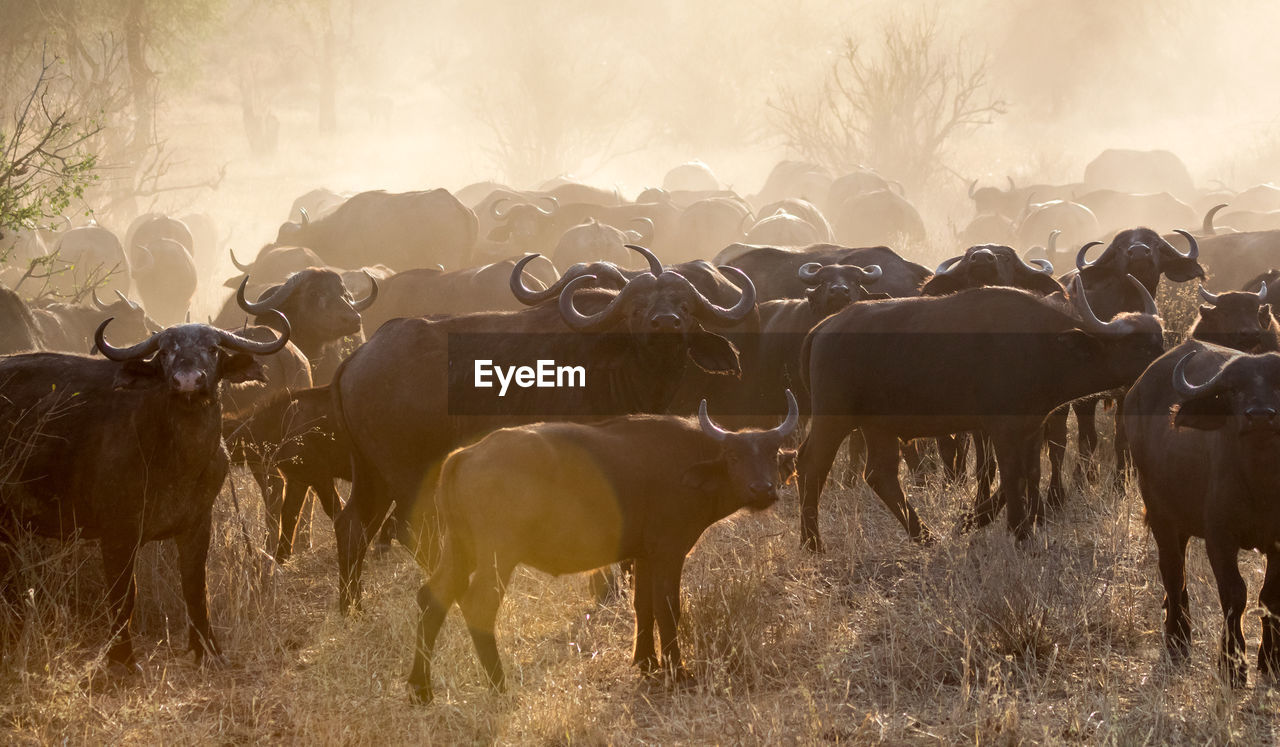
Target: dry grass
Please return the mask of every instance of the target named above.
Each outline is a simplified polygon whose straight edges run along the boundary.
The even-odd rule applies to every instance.
[[[403,550],[370,559],[364,614],[345,620],[335,613],[333,539],[327,527],[316,531],[316,547],[271,573],[245,539],[265,536],[260,504],[246,475],[238,474],[239,513],[228,490],[219,502],[210,577],[212,613],[230,664],[201,672],[184,653],[185,625],[172,549],[153,545],[144,555],[136,630],[144,674],[120,684],[98,674],[106,622],[98,610],[103,589],[95,546],[34,542],[24,548],[46,561],[35,574],[25,623],[4,622],[11,642],[0,670],[0,739],[7,743],[95,742],[518,743],[624,742],[673,743],[913,742],[1266,743],[1278,739],[1280,692],[1255,680],[1241,692],[1223,687],[1214,670],[1220,613],[1201,545],[1192,543],[1190,571],[1195,641],[1190,664],[1175,670],[1160,657],[1160,593],[1153,552],[1136,492],[1080,491],[1027,548],[1018,548],[1000,526],[966,537],[952,533],[966,493],[931,481],[912,491],[924,517],[945,536],[933,548],[914,547],[865,487],[829,490],[822,517],[829,553],[816,558],[797,549],[795,496],[763,514],[739,515],[710,529],[690,558],[684,576],[685,613],[681,633],[696,686],[674,692],[641,677],[628,665],[632,622],[627,600],[594,608],[583,577],[554,578],[519,570],[499,619],[499,638],[511,688],[504,696],[488,692],[458,614],[450,615],[436,657],[437,702],[426,709],[409,705],[405,686],[420,573]],[[1261,581],[1261,560],[1244,556],[1245,575],[1254,593]],[[1258,614],[1247,618],[1246,637],[1258,642]]]

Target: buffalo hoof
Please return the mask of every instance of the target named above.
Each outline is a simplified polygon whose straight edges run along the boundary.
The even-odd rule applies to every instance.
[[[655,675],[659,670],[659,664],[656,655],[649,655],[633,659],[633,664],[638,667],[643,675],[650,676]]]
[[[432,687],[428,684],[416,684],[412,682],[408,684],[410,701],[416,705],[428,705],[433,701],[434,697]]]

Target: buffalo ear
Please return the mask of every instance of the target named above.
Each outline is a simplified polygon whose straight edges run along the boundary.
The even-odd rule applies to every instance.
[[[742,372],[737,348],[727,339],[719,335],[704,331],[692,335],[689,339],[688,354],[695,364],[709,373],[718,374],[726,374],[740,377]]]
[[[1051,295],[1063,291],[1063,287],[1057,280],[1047,273],[1041,273],[1024,269],[1020,271],[1021,276],[1018,286],[1045,295]]]
[[[1261,328],[1266,329],[1271,326],[1272,318],[1272,309],[1270,304],[1263,304],[1259,307],[1258,316],[1258,321]]]
[[[1083,331],[1074,329],[1058,334],[1058,341],[1077,357],[1084,360],[1092,360],[1101,353],[1099,341]]]
[[[253,355],[245,353],[235,353],[220,357],[218,373],[219,379],[231,382],[247,382],[251,381],[266,382],[267,376],[260,362]]]
[[[1160,265],[1161,272],[1174,282],[1184,282],[1205,277],[1204,271],[1197,260],[1190,260],[1177,254],[1172,254],[1167,250],[1162,249],[1163,256]]]
[[[1227,424],[1230,412],[1228,402],[1220,395],[1212,395],[1190,399],[1175,407],[1173,418],[1174,427],[1183,427],[1201,430],[1218,430]]]
[[[152,361],[136,360],[129,360],[124,362],[116,374],[112,387],[117,390],[129,390],[145,388],[154,385],[160,380],[162,373],[161,367]]]
[[[724,485],[727,478],[727,465],[722,459],[696,463],[687,468],[681,476],[681,482],[683,486],[705,492],[713,492]]]
[[[921,294],[925,296],[942,296],[957,292],[964,288],[964,281],[957,275],[949,273],[940,275],[935,275],[921,286]]]
[[[500,242],[504,242],[510,239],[512,229],[508,223],[494,227],[489,233],[487,237],[490,240]]]

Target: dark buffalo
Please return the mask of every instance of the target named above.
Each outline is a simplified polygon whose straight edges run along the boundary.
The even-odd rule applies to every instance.
[[[453,452],[443,464],[437,492],[445,545],[440,565],[419,592],[420,619],[409,685],[415,702],[432,701],[431,660],[437,633],[455,601],[465,615],[478,655],[492,687],[503,690],[505,680],[493,633],[496,616],[512,571],[521,563],[555,575],[585,571],[626,559],[635,560],[635,636],[632,662],[648,674],[661,666],[673,677],[685,678],[678,639],[681,573],[685,558],[707,527],[741,509],[760,511],[776,503],[783,480],[781,446],[799,422],[796,400],[788,391],[789,412],[782,425],[767,431],[729,432],[710,420],[704,399],[697,419],[640,415],[613,419],[599,424],[547,423],[498,430],[472,446]],[[661,640],[661,662],[655,647],[654,622]]]
[[[1272,314],[1271,305],[1265,302],[1269,294],[1269,286],[1263,282],[1258,292],[1238,291],[1211,293],[1201,286],[1198,291],[1204,303],[1199,307],[1199,317],[1189,331],[1190,338],[1249,353],[1280,352],[1280,328]]]
[[[478,229],[475,214],[444,189],[399,193],[372,191],[356,194],[324,218],[281,225],[275,244],[309,247],[329,265],[348,268],[374,264],[384,264],[397,270],[443,265],[448,268],[462,268],[469,264]]]
[[[210,538],[212,506],[227,474],[228,458],[222,441],[219,382],[261,379],[263,373],[253,356],[278,351],[286,342],[288,332],[270,343],[257,343],[205,325],[185,325],[166,329],[129,348],[114,348],[102,338],[110,318],[96,329],[96,345],[108,360],[53,353],[17,355],[0,360],[0,424],[11,437],[5,451],[20,448],[23,454],[3,454],[2,463],[16,465],[17,472],[0,485],[0,520],[4,534],[21,527],[42,536],[66,539],[76,536],[100,539],[114,641],[108,652],[109,662],[131,668],[136,665],[128,626],[135,598],[134,562],[141,544],[173,537],[179,550],[183,594],[189,618],[189,645],[198,660],[219,650],[209,626],[205,582],[205,564]],[[0,542],[0,557],[12,561],[12,555]],[[15,579],[5,579],[6,589],[15,590]]]
[[[1147,227],[1120,231],[1094,263],[1086,261],[1088,250],[1102,242],[1090,242],[1077,251],[1076,262],[1077,272],[1090,299],[1090,305],[1100,319],[1109,320],[1121,313],[1141,311],[1145,306],[1146,297],[1154,295],[1162,276],[1176,283],[1204,277],[1204,269],[1199,265],[1200,246],[1192,234],[1181,230],[1177,232],[1190,243],[1188,253],[1182,254],[1168,241]],[[1050,417],[1045,427],[1051,468],[1048,495],[1049,505],[1058,505],[1066,498],[1062,471],[1067,439],[1067,412],[1065,408]],[[1076,414],[1080,464],[1087,463],[1096,450],[1098,439],[1095,420],[1096,407],[1101,398],[1094,397],[1072,404],[1070,409]],[[1123,474],[1125,443],[1117,422],[1116,455],[1118,476]],[[1140,292],[1129,280],[1129,275],[1138,278],[1145,292]]]
[[[326,384],[340,354],[336,347],[338,340],[361,333],[361,312],[369,308],[378,297],[378,286],[374,281],[372,294],[355,302],[338,273],[328,269],[310,268],[293,275],[283,284],[268,289],[257,301],[249,302],[245,296],[245,289],[250,279],[246,275],[237,291],[236,300],[240,308],[257,319],[257,323],[275,327],[282,315],[290,319],[293,326],[292,340],[309,361],[317,384]],[[225,320],[219,319],[219,326],[225,325]]]
[[[832,182],[832,177],[824,167],[808,162],[785,160],[776,164],[768,175],[760,191],[752,200],[753,205],[760,206],[791,198],[798,198],[815,204],[824,203]]]
[[[1011,247],[987,244],[969,247],[964,254],[949,259],[940,264],[935,273],[921,288],[921,295],[943,295],[966,289],[988,286],[1019,287],[1042,296],[1064,291],[1061,285],[1053,276],[1053,265],[1046,260],[1035,260],[1030,264],[1024,261]]]
[[[1024,537],[1041,514],[1038,488],[1040,431],[1047,415],[1061,405],[1084,395],[1128,384],[1161,352],[1163,331],[1150,295],[1143,313],[1126,314],[1106,323],[1094,316],[1077,281],[1072,296],[1079,318],[1065,312],[1055,303],[1018,289],[989,286],[945,296],[863,302],[849,307],[819,324],[805,341],[803,371],[811,397],[812,426],[799,454],[802,544],[819,550],[818,500],[838,447],[854,428],[861,428],[868,448],[864,478],[914,540],[926,540],[930,534],[906,500],[898,480],[899,439],[978,431],[990,438],[1000,470],[1001,486],[997,499],[976,507],[973,524],[986,524],[1006,502],[1010,530]]]
[[[856,265],[861,266],[876,265],[882,268],[882,277],[876,281],[874,290],[895,297],[919,296],[919,287],[931,274],[928,268],[906,260],[888,247],[851,248],[829,244],[821,244],[799,249],[787,249],[736,244],[725,248],[712,262],[716,265],[726,265],[738,268],[750,277],[762,300],[806,297],[808,286],[799,278],[798,269],[807,263]]]
[[[291,557],[297,527],[308,489],[314,490],[327,516],[333,520],[341,506],[334,484],[335,479],[350,480],[350,453],[337,438],[332,423],[332,395],[326,386],[282,393],[245,415],[223,417],[223,429],[232,462],[244,464],[249,468],[261,490],[271,525],[269,542],[277,562],[285,562]]]
[[[401,317],[421,317],[439,315],[454,315],[487,311],[519,310],[525,306],[510,292],[510,279],[518,263],[512,259],[452,272],[421,269],[398,273],[379,283],[379,302],[362,313],[364,328],[370,334],[390,319]],[[521,270],[527,270],[532,279],[525,288],[533,293],[543,293],[548,283],[554,284],[558,279],[553,265],[544,258],[532,255],[520,264]],[[610,287],[620,287],[621,283]]]
[[[434,536],[419,540],[408,528],[426,526],[433,507],[429,477],[450,450],[492,429],[551,418],[602,416],[613,413],[663,412],[673,399],[690,363],[706,371],[740,375],[738,352],[727,340],[703,327],[733,327],[755,311],[755,291],[744,274],[729,270],[743,289],[732,308],[717,306],[681,275],[652,260],[651,270],[627,282],[620,291],[579,290],[595,278],[578,276],[563,289],[556,304],[545,303],[519,312],[478,313],[436,320],[400,319],[387,322],[341,366],[333,382],[336,418],[352,447],[353,483],[351,498],[337,521],[341,609],[359,598],[360,565],[372,530],[392,509],[400,540],[426,558],[434,551]],[[486,353],[504,364],[530,365],[545,359],[590,370],[579,388],[515,388],[500,400],[475,387],[472,358]],[[492,407],[467,416],[463,403],[493,401]],[[465,347],[465,339],[477,340],[473,357]],[[578,297],[589,305],[586,313],[580,310]]]
[[[1244,686],[1247,678],[1241,620],[1246,611],[1246,586],[1238,568],[1238,553],[1243,549],[1259,550],[1267,555],[1267,574],[1258,599],[1263,608],[1262,641],[1258,654],[1258,669],[1269,678],[1280,673],[1280,526],[1274,507],[1280,452],[1280,354],[1251,355],[1190,340],[1161,357],[1140,377],[1126,396],[1123,417],[1146,510],[1145,517],[1158,547],[1159,568],[1165,592],[1165,648],[1175,661],[1183,661],[1189,652],[1191,633],[1184,565],[1188,539],[1201,536],[1214,574],[1224,619],[1220,665],[1233,686]]]
[[[956,236],[959,244],[967,246],[982,244],[1014,245],[1018,243],[1015,225],[1011,219],[1002,215],[990,213],[976,215]]]
[[[868,193],[880,191],[895,191],[901,196],[903,187],[895,181],[887,179],[872,169],[864,169],[860,168],[842,175],[831,181],[824,204],[828,213],[833,213],[852,199]]]

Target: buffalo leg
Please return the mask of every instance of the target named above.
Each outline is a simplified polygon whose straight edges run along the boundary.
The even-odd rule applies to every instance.
[[[385,514],[389,504],[384,498],[385,492],[375,471],[361,459],[352,455],[352,487],[349,500],[339,514],[334,524],[339,570],[339,610],[346,615],[354,605],[358,608],[361,595],[360,583],[364,558],[372,538],[370,534],[373,527]]]
[[[683,667],[678,638],[678,627],[681,615],[680,602],[680,586],[683,558],[655,562],[653,578],[653,603],[657,625],[661,643],[661,662],[666,672],[676,680],[686,680],[690,677]]]
[[[989,437],[984,432],[974,432],[975,466],[978,479],[978,484],[973,509],[961,518],[961,532],[969,532],[986,526],[992,522],[1007,502],[1002,485],[1001,490],[992,493],[992,486],[995,476],[996,462],[994,458],[994,451]]]
[[[797,460],[801,498],[801,538],[803,548],[822,553],[823,547],[820,537],[818,520],[819,498],[840,445],[854,427],[847,419],[816,415],[812,420],[809,434],[801,445]],[[896,437],[893,442],[895,470],[898,450]]]
[[[269,549],[273,554],[277,551],[281,529],[282,498],[284,491],[284,482],[277,469],[267,469],[261,462],[250,464],[250,472],[258,488],[263,499],[265,515],[267,525]]]
[[[913,487],[922,487],[926,460],[925,455],[925,442],[920,439],[900,442],[900,455],[903,462],[907,465],[909,478]]]
[[[1124,398],[1120,397],[1117,401],[1115,412],[1114,454],[1115,462],[1114,484],[1117,490],[1123,491],[1125,486],[1128,457],[1128,448],[1127,439],[1123,426],[1123,406]]]
[[[995,451],[1000,481],[1000,492],[1006,505],[1006,516],[1009,530],[1019,539],[1025,539],[1029,534],[1033,523],[1035,506],[1030,505],[1027,454],[1029,450],[1028,441],[1036,441],[1019,430],[992,435],[992,445]]]
[[[177,538],[183,595],[189,622],[189,650],[194,652],[197,664],[202,663],[206,654],[215,657],[220,656],[220,651],[212,633],[209,622],[206,580],[207,559],[211,530],[211,515],[205,514],[199,524]]]
[[[1065,491],[1063,471],[1068,435],[1067,425],[1069,408],[1064,405],[1051,413],[1046,420],[1044,427],[1045,439],[1048,449],[1050,468],[1050,476],[1047,497],[1048,505],[1052,508],[1061,507],[1065,502]]]
[[[652,561],[646,558],[635,558],[633,583],[634,589],[635,635],[633,654],[633,664],[639,667],[647,675],[657,670],[658,662],[654,639],[654,629],[655,619],[653,574]]]
[[[1258,669],[1265,676],[1273,678],[1280,675],[1280,551],[1273,550],[1267,553],[1267,566],[1265,580],[1259,596],[1259,601],[1263,609],[1262,636],[1258,657]]]
[[[409,678],[411,697],[416,703],[428,704],[433,698],[431,679],[431,661],[437,636],[451,606],[466,591],[475,560],[460,552],[460,547],[446,540],[448,546],[440,565],[420,589],[417,596],[420,612],[413,664]]]
[[[899,446],[895,436],[864,429],[867,446],[867,460],[864,478],[891,513],[902,525],[912,540],[928,543],[932,538],[931,532],[921,522],[913,506],[909,504],[898,480]]]
[[[331,522],[335,519],[342,506],[339,496],[334,486],[333,478],[326,478],[319,481],[312,486],[316,493],[322,508]]]
[[[306,482],[291,474],[287,479],[285,484],[284,497],[280,514],[280,532],[276,546],[275,559],[281,563],[286,562],[291,556],[300,516],[308,487]]]
[[[1096,462],[1093,458],[1096,452],[1098,440],[1096,421],[1097,400],[1093,397],[1084,400],[1073,402],[1071,406],[1076,416],[1077,426],[1078,450],[1076,468],[1077,474],[1084,475],[1091,479],[1096,476]]]
[[[495,629],[496,617],[514,566],[491,552],[476,551],[476,558],[485,558],[484,562],[478,564],[472,579],[461,599],[460,604],[474,646],[492,688],[499,691],[505,690],[505,679],[496,644]]]
[[[1243,687],[1247,681],[1247,670],[1244,654],[1244,641],[1242,627],[1242,619],[1247,599],[1247,588],[1238,568],[1237,554],[1238,550],[1234,543],[1213,537],[1212,532],[1206,539],[1206,548],[1217,585],[1224,619],[1219,667],[1226,674],[1232,687]]]
[[[135,562],[138,545],[125,539],[114,538],[110,541],[104,538],[101,545],[105,577],[109,583],[107,598],[111,619],[111,634],[113,642],[108,650],[107,658],[110,663],[122,665],[126,668],[132,670],[137,668],[129,627],[136,596]]]
[[[1157,544],[1159,569],[1165,593],[1163,603],[1165,610],[1165,648],[1172,662],[1179,663],[1185,660],[1189,651],[1191,632],[1189,616],[1189,598],[1185,581],[1185,559],[1188,537],[1175,530],[1162,527],[1152,527]]]
[[[969,434],[963,433],[937,438],[937,446],[943,466],[944,475],[949,482],[955,482],[964,479],[968,452]]]

